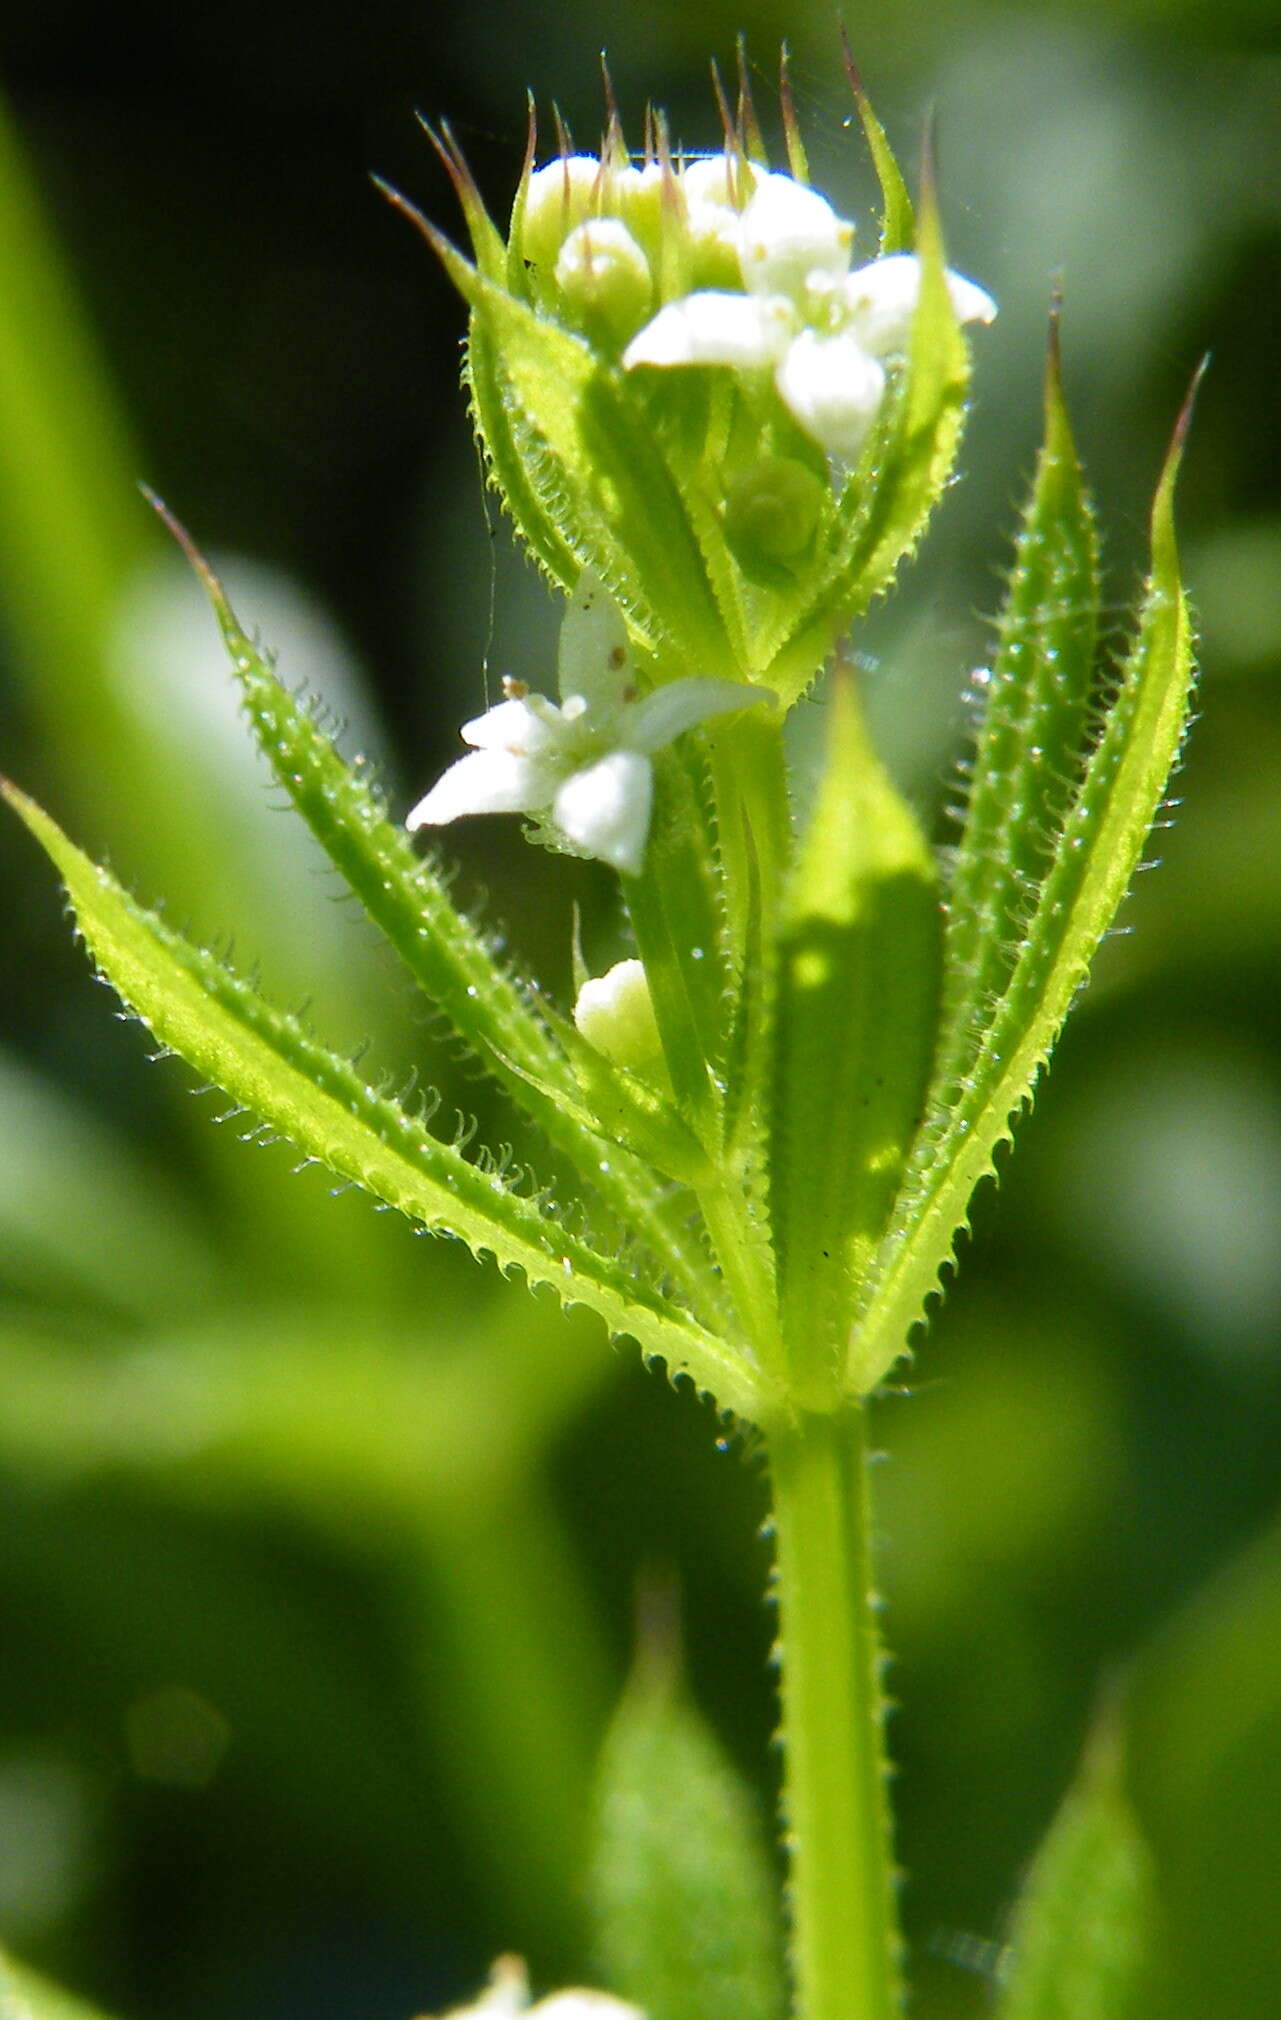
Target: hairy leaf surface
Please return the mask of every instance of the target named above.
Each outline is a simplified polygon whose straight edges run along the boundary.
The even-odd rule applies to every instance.
[[[939,1106],[962,1086],[1004,998],[1080,780],[1088,748],[1094,682],[1099,592],[1096,530],[1074,448],[1062,394],[1055,319],[1052,331],[1045,391],[1045,440],[1016,549],[1007,602],[1001,617],[974,760],[965,823],[949,888],[947,940],[947,998],[934,1077],[934,1100]]]

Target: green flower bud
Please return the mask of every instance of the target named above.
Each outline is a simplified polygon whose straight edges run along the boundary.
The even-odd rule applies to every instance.
[[[605,975],[587,980],[580,991],[574,1009],[574,1021],[582,1037],[614,1064],[639,1071],[656,1063],[661,1055],[661,1041],[644,966],[635,958],[616,963]]]
[[[726,500],[723,523],[726,540],[747,573],[799,562],[810,549],[817,526],[830,500],[827,488],[808,466],[789,457],[765,456],[735,482]]]
[[[528,180],[521,233],[520,254],[527,264],[549,275],[554,269],[564,242],[581,222],[600,213],[606,171],[598,157],[572,155],[557,160],[534,172]]]
[[[622,222],[615,218],[591,218],[576,226],[562,244],[556,263],[555,276],[559,291],[573,319],[590,334],[605,332],[621,347],[644,322],[652,305],[654,291],[650,267],[641,248]]]

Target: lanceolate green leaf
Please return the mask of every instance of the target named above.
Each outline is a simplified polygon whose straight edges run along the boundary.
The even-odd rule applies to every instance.
[[[806,611],[772,666],[760,672],[760,680],[777,691],[785,707],[797,698],[826,658],[840,631],[861,614],[889,585],[901,562],[915,550],[930,514],[946,486],[959,447],[969,375],[969,358],[946,289],[942,239],[933,191],[927,183],[917,239],[923,274],[906,375],[841,496],[833,552]]]
[[[1151,1857],[1125,1789],[1120,1734],[1109,1719],[1092,1736],[1083,1767],[1035,1859],[1015,1913],[1003,1986],[992,2020],[1141,2020],[1152,2011],[1149,2001],[1156,1894]]]
[[[1173,494],[1187,420],[1185,411],[1157,491],[1152,518],[1152,568],[1137,635],[1060,836],[999,1012],[988,1028],[959,1102],[929,1118],[919,1136],[892,1225],[869,1283],[850,1351],[849,1384],[862,1393],[875,1386],[900,1352],[938,1283],[978,1181],[993,1171],[994,1153],[1028,1099],[1101,939],[1110,927],[1140,859],[1185,733],[1194,667],[1191,621],[1180,581],[1173,520]]]
[[[809,832],[786,900],[778,944],[770,1157],[770,1193],[784,1331],[792,1367],[811,1407],[828,1407],[843,1383],[843,1352],[850,1312],[884,1226],[921,1113],[937,1022],[940,926],[938,892],[931,855],[910,810],[897,794],[867,742],[851,680],[842,675],[833,694],[827,759]]]
[[[506,1269],[519,1267],[532,1285],[550,1284],[563,1301],[587,1303],[613,1331],[634,1336],[646,1354],[661,1356],[673,1375],[684,1372],[726,1408],[751,1418],[768,1411],[769,1398],[736,1356],[685,1316],[624,1262],[603,1256],[548,1215],[542,1201],[517,1192],[491,1160],[469,1161],[460,1145],[433,1138],[416,1117],[366,1083],[354,1065],[320,1046],[296,1019],[271,1008],[242,980],[138,906],[109,875],[80,853],[45,814],[15,788],[5,794],[56,864],[66,884],[80,930],[97,963],[125,1002],[160,1040],[247,1111],[314,1160],[431,1231],[456,1236]]]
[[[479,931],[454,905],[431,860],[417,855],[405,831],[389,821],[367,777],[345,761],[324,729],[282,685],[267,654],[245,633],[214,574],[174,520],[165,512],[212,601],[256,738],[286,792],[340,873],[432,1003],[486,1069],[495,1075],[622,1222],[666,1258],[696,1303],[714,1304],[716,1291],[701,1248],[688,1232],[685,1216],[666,1188],[624,1150],[607,1156],[600,1133],[591,1129],[578,1100],[578,1081],[563,1051],[518,984],[495,959]]]
[[[1062,396],[1055,316],[1047,361],[1044,444],[1019,539],[995,656],[989,672],[965,822],[949,887],[945,1014],[934,1074],[934,1100],[940,1107],[961,1086],[1004,995],[1085,763],[1094,686],[1099,588],[1094,517],[1081,477]]]

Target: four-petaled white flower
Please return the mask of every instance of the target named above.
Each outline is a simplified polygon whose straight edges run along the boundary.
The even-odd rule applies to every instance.
[[[744,292],[701,289],[664,306],[625,348],[623,367],[725,365],[741,371],[771,368],[779,395],[801,428],[834,460],[847,463],[857,457],[886,390],[884,362],[906,355],[922,272],[915,255],[895,254],[850,271],[853,228],[815,191],[780,173],[761,174],[737,222],[737,251]],[[991,322],[997,306],[977,284],[950,272],[945,276],[954,313],[961,322]]]
[[[513,681],[504,682],[504,699],[460,731],[473,750],[453,764],[407,817],[408,828],[443,825],[471,813],[522,813],[533,816],[549,840],[571,852],[600,859],[626,875],[639,876],[649,831],[653,791],[652,754],[701,722],[773,698],[767,689],[707,677],[681,678],[639,696],[623,619],[597,578],[584,573],[562,624],[558,663],[559,705]]]

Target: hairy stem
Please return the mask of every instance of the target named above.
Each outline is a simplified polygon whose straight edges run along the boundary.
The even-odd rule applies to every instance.
[[[793,1964],[798,2020],[892,2020],[902,2009],[886,1782],[879,1647],[871,1582],[863,1410],[856,1408],[833,1415],[807,1414],[769,1437],[781,1623],[782,1731],[785,1764],[784,1807],[789,1857]]]

